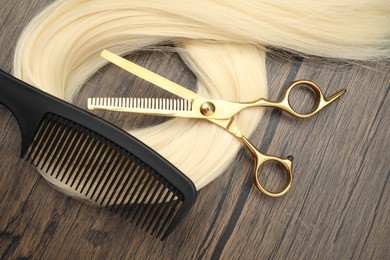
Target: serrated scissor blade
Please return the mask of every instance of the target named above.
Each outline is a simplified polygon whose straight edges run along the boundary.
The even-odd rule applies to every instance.
[[[198,113],[194,112],[193,107],[193,99],[179,99],[157,98],[112,98],[103,97],[99,98],[88,98],[88,110],[101,110],[121,112],[150,114],[169,116],[192,117],[197,117]]]

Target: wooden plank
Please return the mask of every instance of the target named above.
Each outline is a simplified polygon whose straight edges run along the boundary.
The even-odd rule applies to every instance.
[[[267,59],[268,78],[270,87],[270,98],[275,99],[280,96],[287,84],[296,79],[305,78],[315,81],[328,96],[344,86],[348,91],[344,97],[311,119],[301,120],[267,108],[263,121],[250,139],[261,151],[280,156],[294,155],[294,182],[291,191],[284,197],[276,199],[266,198],[254,188],[250,175],[252,159],[246,150],[242,149],[234,162],[223,175],[202,190],[194,207],[187,218],[165,242],[159,242],[124,220],[106,211],[67,197],[52,189],[39,175],[31,165],[18,158],[20,151],[20,135],[17,123],[9,111],[0,105],[0,198],[0,258],[63,259],[95,258],[120,259],[218,259],[308,258],[323,259],[357,258],[390,259],[390,209],[389,168],[387,163],[390,153],[390,112],[390,71],[388,63],[365,66],[342,64],[316,59],[302,59],[289,54],[279,54]],[[0,12],[0,69],[11,71],[13,49],[22,30],[29,20],[51,1],[47,0],[15,1],[3,0]],[[146,97],[167,97],[166,93],[110,65],[89,81],[73,102],[84,109],[86,96],[108,93],[108,89],[96,87],[110,84],[110,90],[123,95]],[[132,59],[183,85],[194,87],[194,78],[176,56],[160,53],[144,52],[132,55]],[[98,114],[121,127],[137,127],[160,123],[167,118],[105,113]],[[305,91],[297,91],[294,101],[300,109],[311,100]],[[268,187],[276,187],[282,178],[278,175],[261,176]],[[125,89],[122,81],[113,79],[126,77],[127,84],[138,87]]]

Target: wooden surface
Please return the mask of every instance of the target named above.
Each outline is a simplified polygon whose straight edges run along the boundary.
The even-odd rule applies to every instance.
[[[315,81],[328,95],[345,86],[348,91],[346,95],[316,116],[306,120],[298,120],[274,110],[267,110],[262,123],[251,139],[261,151],[281,156],[294,155],[294,181],[292,189],[286,196],[276,199],[265,197],[254,188],[249,174],[252,166],[252,159],[246,150],[242,149],[231,168],[199,193],[198,200],[185,220],[165,242],[159,242],[124,220],[103,209],[95,208],[60,194],[44,181],[30,164],[19,158],[20,148],[20,135],[17,123],[9,111],[0,105],[0,259],[28,258],[33,259],[215,259],[390,259],[390,168],[388,164],[390,156],[390,96],[390,73],[389,64],[371,64],[367,66],[336,64],[318,59],[307,60],[284,54],[267,59],[270,98],[274,99],[280,96],[286,85],[296,79],[305,78]],[[51,0],[15,1],[11,0],[0,0],[0,69],[11,71],[14,47],[23,27],[39,11]],[[176,56],[159,53],[140,53],[131,58],[184,85],[194,86],[193,76],[187,72]],[[125,76],[118,70],[110,66],[104,69],[83,88],[75,103],[85,109],[85,98],[102,85],[101,93],[108,93],[104,86],[113,83],[110,77]],[[119,115],[110,118],[106,112],[100,114],[119,126],[137,126],[160,123],[165,118]],[[119,81],[114,90],[127,95],[140,96],[162,96],[166,94],[137,79],[131,78],[131,84],[146,87],[145,93],[134,88],[125,90]],[[309,101],[310,95],[299,91],[296,95],[296,103]],[[269,188],[277,185],[280,178],[276,175],[264,180]]]

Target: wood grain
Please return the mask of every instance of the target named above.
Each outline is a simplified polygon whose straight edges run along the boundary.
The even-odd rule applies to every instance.
[[[390,96],[390,74],[389,63],[375,64],[365,66],[313,59],[304,59],[285,53],[278,53],[267,58],[270,99],[280,97],[287,84],[296,79],[306,78],[314,81],[329,95],[344,87],[349,91],[344,97],[317,115],[307,120],[299,120],[275,110],[267,110],[264,119],[251,139],[261,151],[280,156],[294,155],[294,181],[292,189],[286,196],[276,199],[265,197],[255,189],[249,176],[253,160],[245,149],[241,150],[233,164],[222,176],[200,191],[197,202],[186,219],[166,241],[160,243],[121,218],[112,216],[110,212],[84,204],[61,194],[48,185],[30,164],[20,159],[20,136],[18,124],[9,111],[0,105],[0,259],[219,259],[390,259],[390,253],[390,170],[388,163],[390,156]],[[1,0],[0,19],[0,69],[11,71],[14,47],[21,32],[29,20],[51,1],[44,0],[18,1]],[[132,77],[109,65],[89,81],[76,98],[75,104],[85,109],[85,99],[92,95],[108,93],[107,84],[119,95],[164,97],[168,94]],[[133,55],[132,59],[185,86],[194,87],[195,79],[176,56],[167,52],[143,52]],[[112,114],[101,112],[101,116],[121,127],[130,125],[136,127],[160,123],[167,118]],[[305,101],[309,102],[310,95],[300,90],[293,100],[301,110]],[[276,187],[282,178],[276,174],[264,176],[263,180],[268,187]],[[111,79],[123,78],[127,75],[126,83]]]

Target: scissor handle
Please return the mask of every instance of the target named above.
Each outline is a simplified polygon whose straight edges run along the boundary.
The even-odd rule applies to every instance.
[[[253,181],[257,188],[263,193],[271,197],[278,197],[282,196],[288,192],[291,187],[292,183],[292,155],[285,159],[273,156],[265,155],[259,152],[249,141],[249,140],[242,136],[241,140],[251,152],[254,158],[254,165],[252,173]],[[268,161],[273,161],[278,163],[282,165],[287,178],[285,185],[281,191],[277,192],[270,191],[265,188],[261,183],[258,176],[261,165]]]
[[[327,98],[324,96],[321,90],[318,85],[311,81],[307,80],[297,80],[289,85],[286,90],[282,98],[279,102],[269,102],[270,106],[280,108],[294,116],[298,118],[307,118],[315,114],[338,98],[343,95],[346,91],[344,88],[333,95]],[[304,85],[309,87],[315,92],[316,96],[316,101],[313,107],[310,112],[306,113],[301,113],[295,110],[291,105],[289,99],[292,89],[300,85]]]

